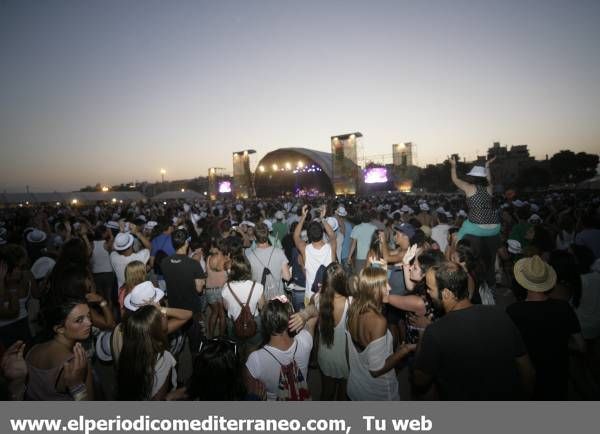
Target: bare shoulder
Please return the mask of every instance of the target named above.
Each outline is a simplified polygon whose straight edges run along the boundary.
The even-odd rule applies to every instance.
[[[475,186],[473,184],[465,183],[466,185],[465,184],[464,190],[466,197],[472,197],[476,192],[477,191]]]
[[[368,312],[360,316],[364,326],[364,335],[367,341],[370,342],[381,337],[385,335],[387,331],[387,323],[386,319],[382,315],[375,312]]]
[[[39,369],[51,369],[63,362],[72,354],[65,349],[57,348],[50,342],[40,344],[33,346],[27,355],[28,362],[33,366]]]

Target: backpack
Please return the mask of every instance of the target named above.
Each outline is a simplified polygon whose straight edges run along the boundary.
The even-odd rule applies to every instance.
[[[310,392],[305,378],[298,366],[295,357],[298,346],[297,340],[295,341],[296,347],[291,362],[284,366],[270,351],[263,347],[263,349],[275,359],[280,364],[280,370],[277,394],[277,401],[302,401],[311,400]]]
[[[240,314],[234,322],[234,327],[235,335],[239,338],[244,339],[252,337],[256,334],[257,328],[257,324],[249,308],[249,303],[255,286],[255,282],[253,282],[252,287],[245,304],[243,305],[228,283],[227,286],[234,298],[240,306],[241,310]]]
[[[269,267],[272,256],[275,250],[275,247],[273,247],[266,266],[260,260],[256,254],[254,250],[252,250],[253,255],[255,256],[259,263],[263,266],[263,270],[260,283],[263,287],[266,300],[274,296],[279,295],[279,291],[277,286],[273,275]]]
[[[322,265],[320,265],[316,273],[315,278],[312,284],[311,288],[311,292],[315,294],[320,292],[320,291],[322,287],[325,276],[326,268],[326,266]]]

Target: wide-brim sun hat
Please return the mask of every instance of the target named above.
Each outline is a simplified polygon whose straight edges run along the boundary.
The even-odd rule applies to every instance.
[[[109,221],[106,223],[106,227],[112,229],[119,230],[120,228],[119,223],[115,221]]]
[[[36,280],[42,279],[46,277],[54,267],[56,263],[54,259],[44,256],[35,261],[31,268],[31,272]]]
[[[468,176],[481,177],[486,177],[487,175],[487,171],[485,167],[481,166],[473,166],[473,167],[467,174]]]
[[[124,306],[131,311],[135,311],[144,306],[150,304],[157,303],[164,297],[165,293],[161,289],[157,288],[149,281],[145,281],[134,287],[124,300]]]
[[[509,253],[516,254],[521,254],[522,252],[522,248],[521,243],[517,240],[513,239],[509,239],[507,242],[507,249]]]
[[[38,229],[33,229],[27,233],[26,238],[29,243],[41,243],[45,241],[47,237],[46,233]]]
[[[339,206],[335,212],[335,213],[341,217],[343,217],[347,216],[347,212],[345,208],[343,206]]]
[[[146,228],[150,230],[151,230],[158,225],[158,222],[154,221],[150,220],[152,221],[148,221],[145,225],[145,229]]]
[[[118,251],[122,251],[126,250],[132,246],[134,241],[134,236],[128,233],[118,233],[114,240],[113,246],[114,250]]]
[[[556,281],[556,272],[551,266],[543,261],[539,256],[536,255],[530,258],[524,258],[516,262],[514,266],[514,274],[517,281],[522,287],[530,291],[537,292],[545,292],[555,287]]]

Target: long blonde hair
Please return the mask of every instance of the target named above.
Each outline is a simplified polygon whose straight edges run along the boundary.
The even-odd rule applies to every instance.
[[[125,286],[127,292],[131,291],[134,287],[146,280],[147,273],[146,270],[146,265],[140,261],[133,261],[126,265],[124,274],[125,278]]]
[[[380,268],[370,267],[365,267],[360,273],[358,279],[358,292],[355,299],[349,308],[348,319],[348,329],[353,339],[358,341],[359,331],[360,317],[363,313],[372,312],[381,314],[383,299],[383,294],[387,287],[388,283],[386,270]]]

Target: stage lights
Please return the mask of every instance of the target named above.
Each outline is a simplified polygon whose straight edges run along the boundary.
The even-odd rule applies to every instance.
[[[259,173],[272,172],[284,172],[289,171],[295,174],[302,173],[322,172],[322,168],[315,164],[307,164],[301,160],[297,162],[296,166],[291,162],[286,162],[272,163],[269,168],[268,168],[263,165],[259,165],[257,169]]]

